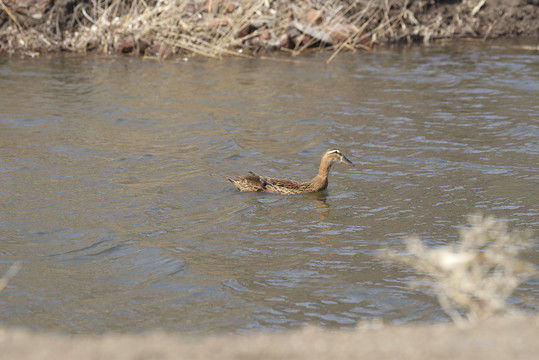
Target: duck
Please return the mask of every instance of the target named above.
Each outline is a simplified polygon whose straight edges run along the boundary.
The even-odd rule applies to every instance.
[[[248,174],[235,177],[225,177],[241,192],[249,191],[252,192],[265,192],[285,195],[315,193],[321,191],[327,188],[328,184],[328,176],[331,168],[334,163],[338,162],[353,166],[353,164],[339,149],[330,149],[325,152],[321,158],[318,174],[311,181],[301,182],[293,180],[270,177],[263,176],[251,171]]]

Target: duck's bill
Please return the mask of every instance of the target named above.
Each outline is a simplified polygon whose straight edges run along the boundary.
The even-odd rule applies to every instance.
[[[350,165],[354,166],[352,165],[354,165],[347,157],[343,155],[340,160],[340,162]]]

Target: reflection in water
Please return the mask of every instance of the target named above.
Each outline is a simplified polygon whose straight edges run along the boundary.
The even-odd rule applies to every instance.
[[[352,327],[358,320],[376,318],[397,323],[446,319],[435,300],[406,286],[417,275],[403,267],[385,265],[373,255],[381,249],[400,249],[402,236],[416,232],[432,245],[452,243],[467,214],[478,210],[509,221],[513,228],[537,227],[537,210],[533,195],[537,180],[538,126],[539,110],[536,103],[538,65],[534,56],[498,45],[455,44],[441,47],[409,48],[378,54],[343,55],[327,67],[316,57],[287,61],[226,59],[218,62],[203,60],[184,63],[150,63],[127,58],[56,57],[33,59],[0,58],[0,265],[21,261],[22,269],[2,292],[2,324],[74,333],[131,332],[157,328],[197,333],[286,329],[309,323],[335,327]],[[340,148],[356,164],[355,168],[334,167],[328,190],[315,194],[288,196],[237,192],[222,176],[257,170],[269,176],[286,174],[289,178],[308,180],[318,169],[319,154],[331,147]],[[521,285],[512,301],[524,309],[536,309],[524,299],[537,296],[537,286],[532,282]],[[527,260],[537,263],[537,248],[526,253]]]
[[[329,191],[326,190],[313,194],[314,199],[315,197],[318,217],[320,222],[325,222],[328,216],[330,208],[327,202],[327,196],[328,192]]]

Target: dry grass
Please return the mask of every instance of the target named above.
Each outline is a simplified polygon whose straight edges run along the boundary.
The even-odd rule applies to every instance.
[[[78,3],[73,9],[68,24],[62,28],[59,24],[59,10],[54,8],[48,13],[47,28],[40,32],[25,24],[21,19],[2,4],[13,26],[4,28],[4,34],[8,38],[6,48],[33,51],[60,49],[78,52],[96,51],[102,53],[131,52],[154,56],[165,57],[178,54],[197,54],[214,58],[231,55],[244,56],[258,53],[262,50],[282,50],[295,56],[310,48],[330,48],[335,55],[344,50],[370,49],[377,41],[395,35],[404,25],[404,19],[410,14],[405,10],[409,0],[364,0],[334,1],[312,0],[139,0],[92,0]]]
[[[444,311],[458,324],[468,323],[497,314],[501,314],[513,310],[507,303],[507,299],[522,282],[537,275],[535,267],[518,259],[519,253],[533,245],[532,235],[531,231],[509,231],[507,224],[490,217],[468,216],[471,227],[460,229],[460,243],[435,248],[427,247],[418,237],[410,237],[405,240],[407,253],[387,253],[382,255],[411,266],[424,275],[428,280],[422,281],[420,286],[425,286],[436,295]]]
[[[278,50],[297,56],[308,49],[324,49],[333,52],[329,62],[343,51],[371,50],[379,42],[411,42],[463,37],[482,38],[523,34],[537,37],[536,12],[531,4],[507,9],[509,16],[500,18],[498,9],[484,0],[464,0],[455,2],[436,0],[171,0],[39,0],[41,8],[37,11],[31,6],[36,1],[18,0],[0,0],[0,52],[38,53],[48,51],[59,51],[113,53],[126,53],[164,58],[170,56],[195,54],[215,58],[226,56],[253,56],[262,52]]]

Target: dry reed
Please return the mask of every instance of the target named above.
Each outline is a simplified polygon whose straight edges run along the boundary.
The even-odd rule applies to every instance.
[[[519,252],[533,246],[532,231],[509,231],[506,223],[490,217],[475,216],[467,217],[472,227],[460,229],[460,243],[439,247],[428,247],[417,237],[410,237],[405,240],[407,253],[386,252],[382,256],[407,264],[426,276],[419,286],[424,286],[436,295],[443,310],[458,324],[465,324],[497,314],[501,314],[516,310],[507,304],[507,299],[522,282],[537,275],[535,267],[518,259]]]
[[[295,56],[313,47],[331,49],[334,53],[329,62],[340,52],[346,50],[369,49],[379,40],[399,36],[408,13],[406,9],[409,0],[356,0],[342,1],[300,0],[293,1],[281,0],[96,0],[80,2],[73,8],[69,24],[62,27],[59,23],[60,14],[53,9],[49,12],[46,31],[37,32],[34,28],[27,26],[0,1],[14,27],[5,27],[3,33],[9,44],[3,47],[29,51],[39,51],[57,49],[79,52],[95,51],[103,53],[135,53],[163,57],[192,53],[215,58],[230,55],[245,56],[258,53],[263,50],[282,50]]]

